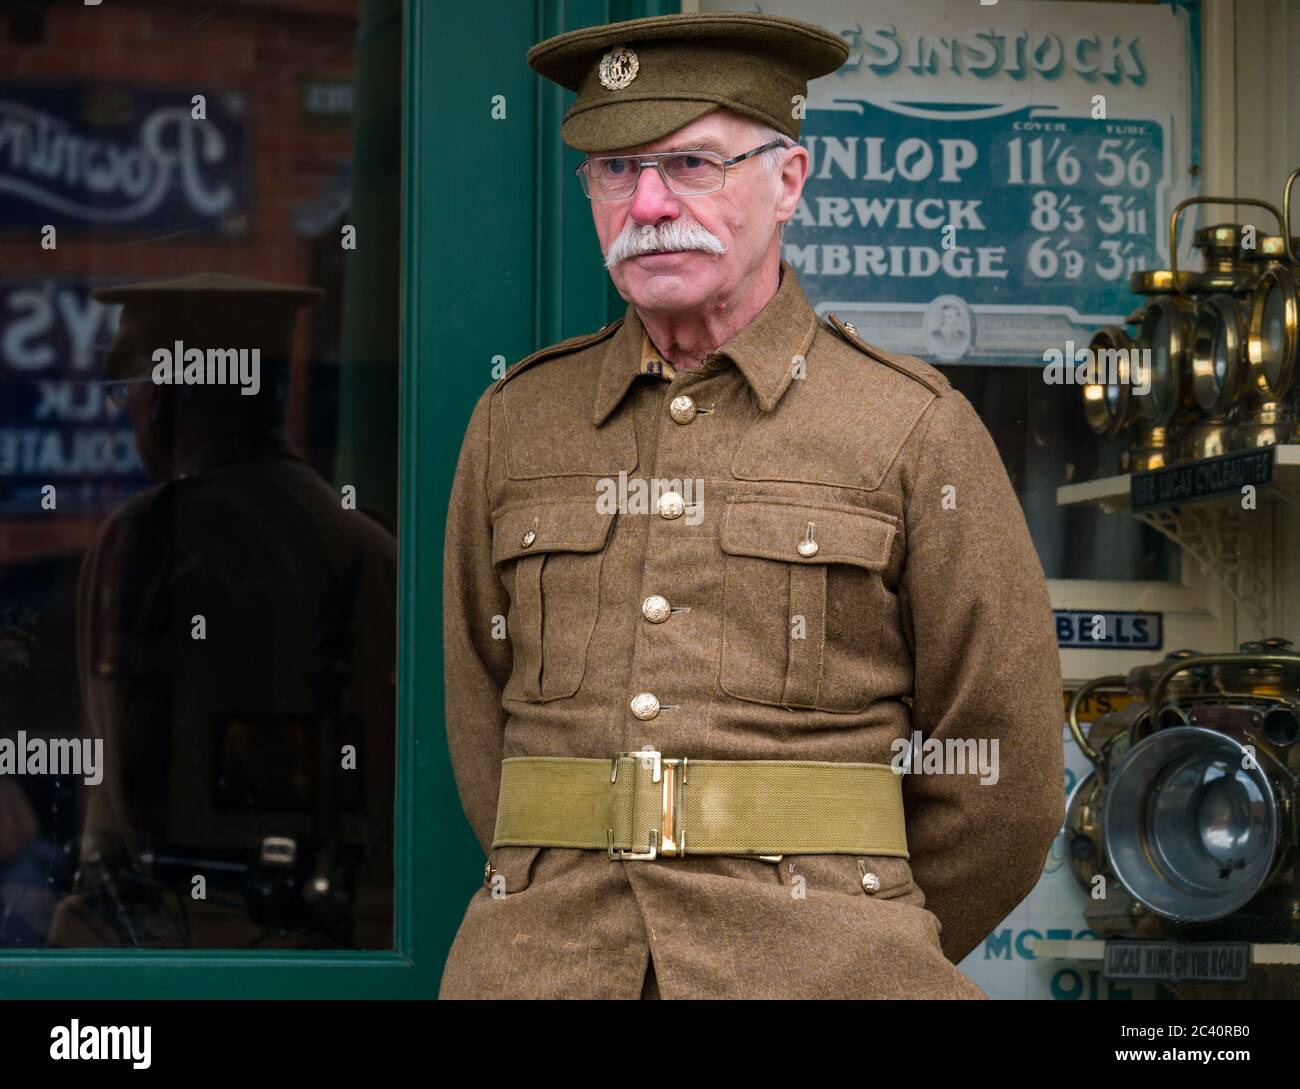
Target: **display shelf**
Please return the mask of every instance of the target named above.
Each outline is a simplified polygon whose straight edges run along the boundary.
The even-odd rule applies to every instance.
[[[1063,485],[1057,488],[1057,506],[1095,505],[1112,514],[1130,510],[1131,474],[1126,473],[1113,476]],[[1273,496],[1300,508],[1300,444],[1290,444],[1275,447],[1276,456],[1273,482],[1260,490],[1261,501]],[[1179,509],[1195,507],[1215,508],[1220,507],[1240,509],[1239,497],[1230,494],[1207,499],[1191,499]]]
[[[1206,498],[1191,498],[1177,505],[1131,512],[1131,473],[1064,485],[1057,489],[1058,506],[1095,506],[1108,513],[1129,513],[1179,546],[1185,554],[1196,560],[1202,571],[1217,580],[1258,624],[1263,624],[1268,614],[1268,587],[1259,574],[1266,560],[1269,544],[1260,533],[1246,532],[1252,517],[1278,503],[1300,510],[1300,444],[1276,446],[1272,482],[1259,487],[1255,509],[1243,509],[1239,494],[1233,493]]]
[[[1031,939],[1033,953],[1036,957],[1082,961],[1103,961],[1107,941],[1100,939]],[[1300,967],[1300,944],[1278,943],[1250,943],[1250,963],[1256,965],[1276,965]],[[1125,940],[1123,944],[1132,945],[1132,940]]]

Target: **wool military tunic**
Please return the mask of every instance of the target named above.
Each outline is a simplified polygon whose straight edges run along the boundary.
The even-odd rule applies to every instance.
[[[448,741],[463,807],[504,895],[484,887],[472,897],[444,970],[442,997],[638,997],[651,958],[662,997],[980,997],[983,993],[954,967],[1032,888],[1063,817],[1059,662],[1045,581],[1019,505],[990,436],[967,401],[929,365],[867,346],[841,324],[819,320],[787,263],[776,294],[748,326],[691,370],[661,366],[633,305],[618,323],[536,353],[483,394],[468,425],[450,503],[444,571]],[[906,774],[903,786],[909,856],[787,855],[779,863],[723,855],[616,862],[603,851],[531,846],[492,847],[503,756],[600,757],[651,747],[667,756],[720,760],[796,760],[890,764],[914,730],[935,741],[998,741],[997,782],[973,774]]]

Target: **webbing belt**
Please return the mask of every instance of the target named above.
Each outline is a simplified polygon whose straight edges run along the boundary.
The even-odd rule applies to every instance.
[[[857,854],[908,857],[900,777],[888,765],[800,761],[729,761],[664,758],[659,752],[643,751],[602,759],[555,757],[514,757],[504,759],[493,847],[530,845],[607,850],[613,859],[652,859],[660,855],[732,855],[770,857],[788,854]]]

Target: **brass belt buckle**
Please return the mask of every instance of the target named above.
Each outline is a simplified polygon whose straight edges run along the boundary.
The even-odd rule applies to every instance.
[[[658,857],[686,857],[686,832],[682,818],[681,791],[687,785],[689,758],[665,758],[656,750],[646,750],[616,753],[611,762],[611,785],[617,781],[619,760],[624,758],[651,762],[652,782],[662,783],[660,829],[649,829],[649,846],[646,852],[614,848],[614,828],[607,828],[607,844],[609,858],[617,860],[652,860]],[[773,863],[780,863],[783,855],[756,855],[751,857]]]
[[[660,828],[649,830],[649,849],[644,852],[614,848],[614,831],[612,827],[607,829],[608,854],[611,859],[624,860],[652,860],[660,856],[685,856],[685,832],[680,823],[680,789],[686,782],[687,758],[664,758],[659,751],[647,750],[616,753],[611,762],[611,784],[617,781],[619,759],[627,759],[651,762],[652,782],[662,783]]]

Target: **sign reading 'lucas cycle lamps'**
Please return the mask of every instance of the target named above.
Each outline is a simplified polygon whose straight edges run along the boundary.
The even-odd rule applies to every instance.
[[[1180,202],[1170,217],[1171,268],[1134,272],[1130,287],[1147,300],[1127,320],[1130,328],[1107,326],[1094,333],[1090,346],[1096,358],[1113,365],[1099,368],[1098,381],[1083,387],[1084,410],[1093,432],[1109,438],[1127,431],[1131,437],[1125,468],[1140,474],[1176,464],[1289,443],[1297,438],[1297,359],[1300,349],[1300,245],[1291,233],[1291,194],[1299,169],[1286,180],[1282,212],[1262,200],[1196,197]],[[1205,260],[1203,271],[1178,269],[1178,224],[1183,211],[1197,204],[1251,205],[1268,211],[1282,228],[1279,235],[1265,235],[1253,224],[1230,223],[1206,227],[1196,233],[1195,244]],[[1144,360],[1150,374],[1137,375],[1138,359]]]

